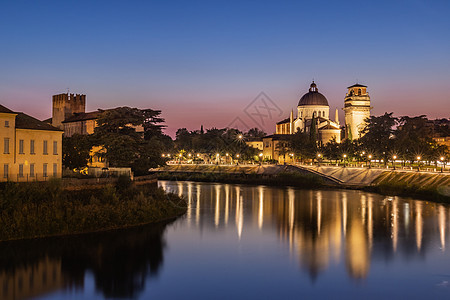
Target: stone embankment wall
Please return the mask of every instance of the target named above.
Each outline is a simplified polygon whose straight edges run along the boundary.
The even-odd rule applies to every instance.
[[[112,177],[110,178],[90,178],[86,179],[70,178],[63,178],[63,185],[64,189],[69,190],[80,190],[88,188],[89,189],[96,189],[101,188],[109,184],[114,184],[118,181],[118,177]],[[152,184],[157,186],[157,177],[154,175],[148,175],[146,176],[138,176],[133,178],[133,184],[138,185]]]

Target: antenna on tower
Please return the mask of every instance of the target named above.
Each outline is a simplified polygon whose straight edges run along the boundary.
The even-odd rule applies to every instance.
[[[70,93],[70,89],[69,88],[66,88],[67,90],[68,95]]]

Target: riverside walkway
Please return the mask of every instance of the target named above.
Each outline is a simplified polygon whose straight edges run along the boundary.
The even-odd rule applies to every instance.
[[[169,165],[156,169],[151,170],[156,173],[162,172],[173,173],[207,173],[218,174],[222,173],[235,174],[256,174],[266,176],[273,176],[283,172],[297,172],[303,174],[315,174],[320,176],[330,185],[337,185],[352,188],[357,188],[369,186],[381,180],[389,180],[389,178],[401,178],[403,182],[414,184],[427,185],[437,185],[447,187],[450,185],[450,173],[446,172],[442,173],[429,170],[422,170],[419,172],[415,169],[371,168],[364,167],[324,165],[298,164],[276,165],[243,164],[239,165],[221,164],[167,164]]]

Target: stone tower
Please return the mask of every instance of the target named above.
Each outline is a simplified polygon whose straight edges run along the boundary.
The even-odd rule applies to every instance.
[[[52,126],[57,127],[63,130],[63,126],[62,122],[66,119],[71,116],[75,113],[85,113],[86,95],[80,94],[72,94],[64,93],[62,94],[54,95],[52,98]]]
[[[349,87],[344,101],[345,123],[345,137],[351,140],[358,139],[363,135],[361,132],[364,128],[366,124],[365,119],[370,117],[370,111],[372,107],[370,105],[370,99],[369,95],[367,91],[367,86],[356,84]]]

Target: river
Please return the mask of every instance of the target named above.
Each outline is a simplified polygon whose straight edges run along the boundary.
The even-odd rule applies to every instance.
[[[160,181],[159,185],[168,191],[184,196],[189,205],[187,214],[174,222],[86,235],[4,243],[0,244],[0,299],[92,299],[115,298],[154,299],[234,299],[357,298],[450,299],[450,251],[447,242],[450,229],[450,207],[446,205],[398,197],[392,197],[352,190],[304,190],[292,188],[187,182]]]

